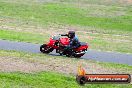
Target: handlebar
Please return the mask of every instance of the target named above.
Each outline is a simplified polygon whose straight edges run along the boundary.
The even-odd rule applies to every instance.
[[[59,40],[61,36],[62,35],[55,35],[51,38],[54,40]]]

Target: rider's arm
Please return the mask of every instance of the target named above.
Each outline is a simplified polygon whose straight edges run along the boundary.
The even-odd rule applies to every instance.
[[[68,36],[68,34],[59,34],[62,36]]]

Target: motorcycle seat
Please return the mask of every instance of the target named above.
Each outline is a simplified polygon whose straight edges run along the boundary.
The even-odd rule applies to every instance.
[[[82,45],[86,45],[88,44],[84,42],[80,42],[81,47]]]

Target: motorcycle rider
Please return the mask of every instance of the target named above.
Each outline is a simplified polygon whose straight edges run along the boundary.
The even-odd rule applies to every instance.
[[[74,48],[76,48],[80,46],[80,43],[78,38],[75,34],[75,31],[69,31],[68,34],[61,34],[61,36],[66,36],[70,39],[69,44],[64,50],[68,52],[69,52]]]

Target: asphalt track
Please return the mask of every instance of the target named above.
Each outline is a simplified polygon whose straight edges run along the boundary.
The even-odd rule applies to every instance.
[[[85,59],[89,59],[98,61],[103,62],[109,62],[116,63],[125,64],[132,65],[132,54],[114,53],[116,52],[105,52],[92,50],[88,50],[88,52],[82,57],[81,58]],[[10,50],[21,51],[35,53],[41,53],[39,50],[40,44],[36,44],[21,42],[17,42],[5,40],[0,40],[0,49],[5,50]],[[55,53],[55,52],[54,50],[51,54],[50,52],[50,55],[55,55],[55,56],[59,55]]]

